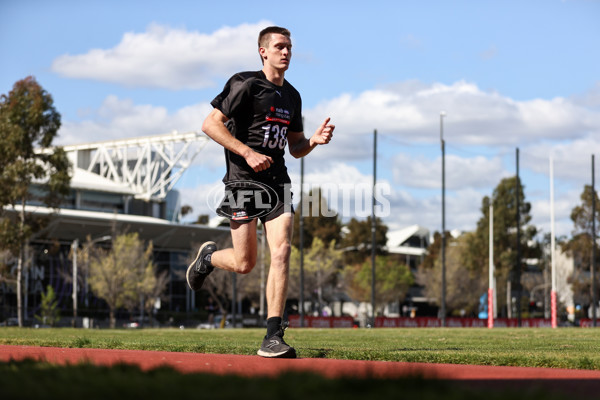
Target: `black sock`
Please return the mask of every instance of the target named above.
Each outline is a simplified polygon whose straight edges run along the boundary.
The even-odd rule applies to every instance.
[[[272,317],[267,319],[267,335],[266,337],[268,338],[272,336],[277,333],[281,327],[282,322],[282,318],[278,317]]]

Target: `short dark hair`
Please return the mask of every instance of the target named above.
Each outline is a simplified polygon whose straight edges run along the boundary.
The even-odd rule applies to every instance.
[[[269,39],[271,34],[280,34],[290,38],[291,34],[289,30],[285,28],[276,26],[271,26],[264,29],[259,33],[258,42],[258,47],[267,47]]]

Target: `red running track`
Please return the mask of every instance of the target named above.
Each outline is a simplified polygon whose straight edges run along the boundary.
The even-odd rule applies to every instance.
[[[418,377],[462,382],[472,386],[523,387],[539,386],[549,389],[558,389],[571,394],[582,393],[598,395],[600,391],[600,371],[545,368],[485,366],[371,361],[302,358],[296,359],[266,359],[255,356],[190,353],[153,351],[76,348],[63,348],[2,345],[0,349],[0,362],[15,361],[30,359],[61,365],[84,363],[107,366],[118,364],[138,365],[143,371],[166,366],[184,373],[234,374],[244,376],[273,376],[286,372],[313,372],[329,378],[345,377],[393,379],[407,377]]]

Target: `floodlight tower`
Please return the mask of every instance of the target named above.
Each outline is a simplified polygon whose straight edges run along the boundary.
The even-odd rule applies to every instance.
[[[550,200],[551,222],[551,240],[550,244],[551,266],[551,324],[552,328],[557,328],[557,285],[556,262],[556,256],[555,249],[556,251],[555,234],[554,191],[554,170],[552,157],[550,157]]]

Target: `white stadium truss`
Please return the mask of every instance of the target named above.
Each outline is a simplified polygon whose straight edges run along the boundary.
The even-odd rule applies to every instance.
[[[126,186],[133,193],[135,198],[145,200],[163,200],[208,141],[208,139],[203,133],[197,132],[180,133],[174,132],[169,134],[100,142],[62,146],[75,167],[97,175],[117,184]]]

